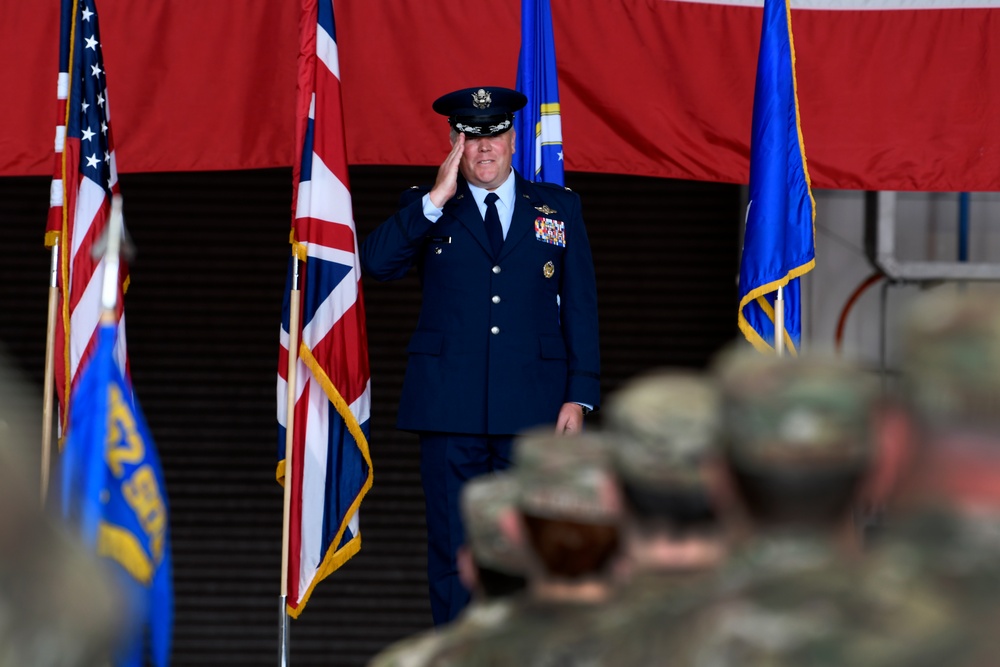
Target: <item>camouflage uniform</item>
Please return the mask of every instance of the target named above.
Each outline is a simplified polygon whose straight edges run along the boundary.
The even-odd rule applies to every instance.
[[[943,665],[942,658],[952,656],[964,638],[947,601],[920,582],[916,572],[904,570],[897,563],[849,557],[826,527],[803,525],[785,529],[763,529],[740,547],[714,583],[709,597],[694,596],[673,601],[674,622],[653,627],[638,627],[617,646],[621,665],[691,665],[699,667],[854,667]],[[726,458],[743,470],[775,472],[792,478],[867,465],[871,453],[867,424],[873,392],[865,377],[842,365],[810,360],[779,360],[754,354],[729,357],[719,369],[724,395]]]
[[[761,537],[743,549],[721,581],[718,600],[697,614],[697,639],[687,652],[692,665],[758,665],[798,667],[946,665],[962,650],[967,637],[949,600],[925,581],[918,569],[904,567],[897,559],[861,558],[854,562],[833,544],[828,535],[802,533]]]
[[[522,548],[511,541],[501,528],[501,523],[506,513],[513,513],[519,489],[516,478],[508,472],[500,472],[470,480],[462,489],[461,507],[466,528],[466,539],[478,564],[506,574],[523,575],[526,567]],[[476,599],[452,622],[395,643],[379,654],[369,663],[371,667],[420,667],[430,664],[433,657],[455,645],[473,644],[485,635],[503,628],[509,620],[513,603],[510,597],[488,600]]]
[[[615,665],[613,661],[602,661],[605,614],[603,602],[593,602],[544,599],[527,592],[519,598],[503,628],[488,634],[477,641],[453,645],[441,651],[430,664],[439,667],[447,666],[534,667],[565,665]],[[620,516],[620,506],[609,464],[606,442],[594,434],[567,437],[531,435],[516,441],[514,466],[521,488],[518,505],[522,512],[533,516],[598,525],[616,523]]]
[[[634,379],[610,398],[605,409],[605,427],[616,437],[612,455],[616,473],[626,487],[702,497],[710,504],[707,471],[716,455],[720,430],[719,397],[717,387],[709,376],[691,371],[664,369]],[[666,566],[645,566],[634,572],[621,594],[616,614],[639,617],[660,614],[660,605],[670,608],[672,596],[693,594],[710,578],[711,568],[707,565],[689,569]]]
[[[453,622],[424,632],[395,643],[380,653],[369,663],[370,667],[421,667],[432,664],[436,654],[449,652],[456,646],[474,645],[484,636],[501,629],[509,623],[514,605],[513,600],[506,598],[493,600],[481,601],[473,601]]]
[[[961,291],[940,288],[919,298],[913,305],[903,326],[902,390],[906,404],[918,428],[917,458],[957,448],[971,478],[957,482],[963,486],[1000,487],[1000,290],[979,286]],[[988,488],[972,510],[947,495],[947,487],[934,490],[916,490],[907,514],[889,525],[884,547],[886,557],[915,564],[954,600],[974,638],[975,651],[951,664],[995,665],[1000,657],[1000,638],[996,637],[1000,621],[1000,497]]]

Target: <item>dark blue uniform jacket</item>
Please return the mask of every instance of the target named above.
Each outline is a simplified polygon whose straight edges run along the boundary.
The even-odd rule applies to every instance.
[[[409,360],[398,412],[398,427],[405,430],[478,434],[513,434],[535,425],[554,423],[564,401],[599,406],[599,350],[595,274],[578,195],[556,185],[528,182],[516,174],[516,202],[509,232],[498,256],[493,256],[481,215],[466,183],[460,176],[457,194],[445,204],[442,217],[434,224],[423,215],[422,198],[427,189],[412,189],[403,194],[400,210],[371,233],[361,246],[361,260],[364,270],[378,280],[399,279],[415,264],[420,274],[423,298],[418,325],[408,345]]]

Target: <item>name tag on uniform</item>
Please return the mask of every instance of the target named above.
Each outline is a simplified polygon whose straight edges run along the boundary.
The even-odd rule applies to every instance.
[[[566,243],[565,222],[544,217],[537,217],[535,221],[535,228],[536,240],[540,241],[561,247],[566,247]]]

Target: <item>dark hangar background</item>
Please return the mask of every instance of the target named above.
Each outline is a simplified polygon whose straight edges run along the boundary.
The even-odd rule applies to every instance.
[[[134,385],[162,457],[170,502],[175,572],[176,618],[173,663],[176,667],[211,665],[273,665],[276,660],[282,495],[274,477],[277,447],[275,399],[279,317],[287,264],[291,201],[290,169],[233,172],[129,174],[120,176],[127,224],[139,250],[126,300],[127,336]],[[568,172],[567,184],[581,195],[597,273],[602,349],[602,383],[605,396],[632,375],[657,365],[701,367],[735,334],[740,208],[738,185]],[[419,309],[419,287],[413,274],[392,284],[364,279],[373,391],[371,442],[375,485],[361,506],[362,552],[318,586],[301,618],[291,623],[292,661],[298,665],[362,665],[385,644],[431,625],[426,593],[423,504],[415,436],[394,430],[395,410],[406,362],[405,349]],[[40,389],[43,371],[49,253],[43,246],[50,178],[39,177],[0,178],[0,340]],[[356,222],[360,239],[394,211],[401,191],[412,185],[432,182],[437,169],[420,167],[351,167],[350,176]]]

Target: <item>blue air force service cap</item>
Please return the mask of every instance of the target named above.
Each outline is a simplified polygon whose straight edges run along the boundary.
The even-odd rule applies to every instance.
[[[433,104],[433,110],[438,113],[447,116],[449,124],[457,132],[465,133],[470,138],[495,136],[505,133],[513,127],[513,114],[527,104],[527,97],[518,91],[499,87],[482,87],[458,90],[440,97]]]

